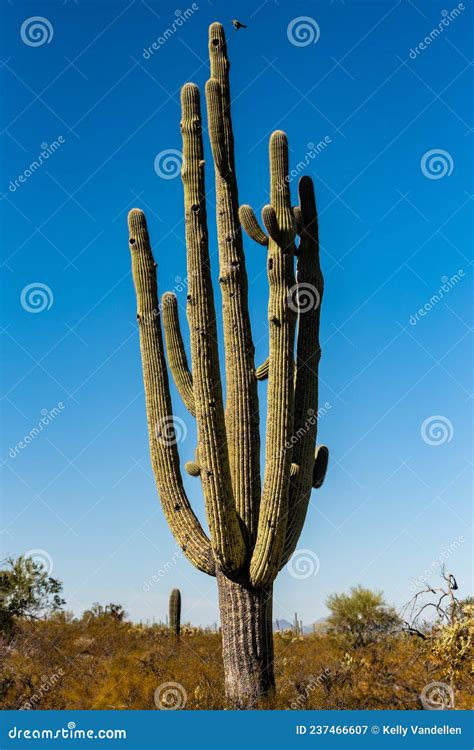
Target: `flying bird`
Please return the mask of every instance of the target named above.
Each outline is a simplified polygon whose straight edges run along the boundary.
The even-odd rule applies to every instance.
[[[238,30],[241,28],[247,28],[247,26],[243,24],[238,20],[237,19],[233,19],[232,22],[233,25],[236,30]]]

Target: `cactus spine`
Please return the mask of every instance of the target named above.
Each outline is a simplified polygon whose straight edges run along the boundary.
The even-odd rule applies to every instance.
[[[239,207],[230,106],[229,67],[224,29],[215,22],[209,28],[210,79],[206,86],[208,127],[215,169],[216,207],[225,358],[226,402],[224,406],[217,343],[216,317],[209,258],[200,98],[198,87],[188,82],[181,91],[182,172],[188,276],[187,315],[190,333],[190,366],[185,351],[175,295],[166,292],[159,306],[156,273],[144,214],[136,208],[129,213],[130,248],[136,295],[152,465],[161,502],[172,533],[190,561],[201,570],[217,578],[221,618],[226,692],[231,706],[250,707],[274,688],[272,625],[272,586],[277,574],[293,553],[303,526],[312,488],[321,486],[327,466],[328,450],[321,446],[315,458],[318,401],[319,321],[323,284],[320,268],[316,207],[312,181],[305,176],[299,182],[299,207],[291,207],[288,174],[288,141],[284,132],[276,130],[270,138],[270,204],[262,209],[264,232],[250,206]],[[248,306],[248,288],[241,225],[254,241],[267,248],[269,358],[256,369]],[[209,533],[208,537],[188,502],[180,470],[162,336],[161,321],[164,328],[169,368],[186,408],[196,420],[198,443],[195,458],[184,465],[187,473],[201,480]],[[259,448],[258,381],[268,379],[268,398],[264,479],[260,479]],[[297,293],[310,285],[317,299],[309,311]]]
[[[173,589],[170,594],[169,607],[169,627],[174,636],[179,637],[181,625],[181,595],[179,589]]]

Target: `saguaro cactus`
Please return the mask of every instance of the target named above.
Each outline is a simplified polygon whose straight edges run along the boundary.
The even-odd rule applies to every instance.
[[[179,589],[173,589],[170,594],[169,607],[169,626],[172,633],[178,638],[180,634],[181,618],[181,594]]]
[[[156,275],[145,216],[138,208],[129,213],[130,246],[136,295],[152,465],[162,505],[172,533],[190,561],[200,570],[217,577],[222,629],[226,692],[230,705],[249,708],[274,688],[272,630],[272,585],[277,574],[293,554],[302,529],[312,488],[321,486],[327,465],[328,450],[321,446],[315,455],[318,404],[319,324],[323,282],[319,262],[318,228],[313,183],[307,176],[299,181],[299,207],[291,207],[288,173],[288,146],[286,134],[277,130],[270,138],[270,204],[262,210],[264,232],[249,205],[239,207],[230,106],[229,63],[223,26],[214,22],[209,29],[210,78],[206,86],[209,133],[215,169],[216,210],[225,355],[226,405],[223,401],[208,243],[201,113],[199,89],[188,82],[181,91],[184,199],[188,289],[187,300],[191,361],[189,367],[180,328],[176,296],[167,292],[159,305]],[[197,424],[198,445],[194,458],[184,466],[190,475],[201,479],[210,536],[204,531],[189,504],[181,476],[160,321],[164,327],[169,366],[179,394]],[[267,248],[269,351],[268,359],[256,369],[248,305],[248,286],[241,227],[258,243]],[[259,447],[258,381],[268,379],[265,473],[261,485]]]

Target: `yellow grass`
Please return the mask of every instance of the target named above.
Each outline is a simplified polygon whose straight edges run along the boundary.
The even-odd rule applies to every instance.
[[[224,709],[220,634],[185,627],[179,643],[161,626],[142,626],[100,617],[89,622],[71,620],[61,615],[46,621],[18,622],[14,637],[0,639],[0,702],[3,709],[155,709],[155,691],[167,682],[178,683],[180,699],[187,709]],[[295,638],[290,633],[275,635],[276,697],[268,700],[261,708],[292,709],[422,709],[420,695],[426,685],[438,680],[453,685],[456,709],[470,708],[469,687],[469,658],[462,658],[454,677],[442,649],[432,642],[400,634],[361,649],[351,649],[338,637],[324,633]]]

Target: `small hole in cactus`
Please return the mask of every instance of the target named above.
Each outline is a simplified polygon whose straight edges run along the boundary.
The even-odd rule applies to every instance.
[[[271,257],[268,261],[268,269],[271,271],[273,267],[273,260]]]
[[[177,503],[177,504],[174,505],[174,510],[176,511],[180,511],[181,509],[181,505]]]
[[[130,245],[131,245],[135,244],[136,240],[132,238],[129,241]]]
[[[190,294],[188,294],[186,298],[187,298],[187,301],[191,301],[192,298]]]
[[[199,206],[200,205],[194,204],[191,207],[191,211],[194,213],[198,213],[200,209]]]
[[[212,40],[212,44],[214,47],[218,47],[219,45],[219,39],[215,38]]]

